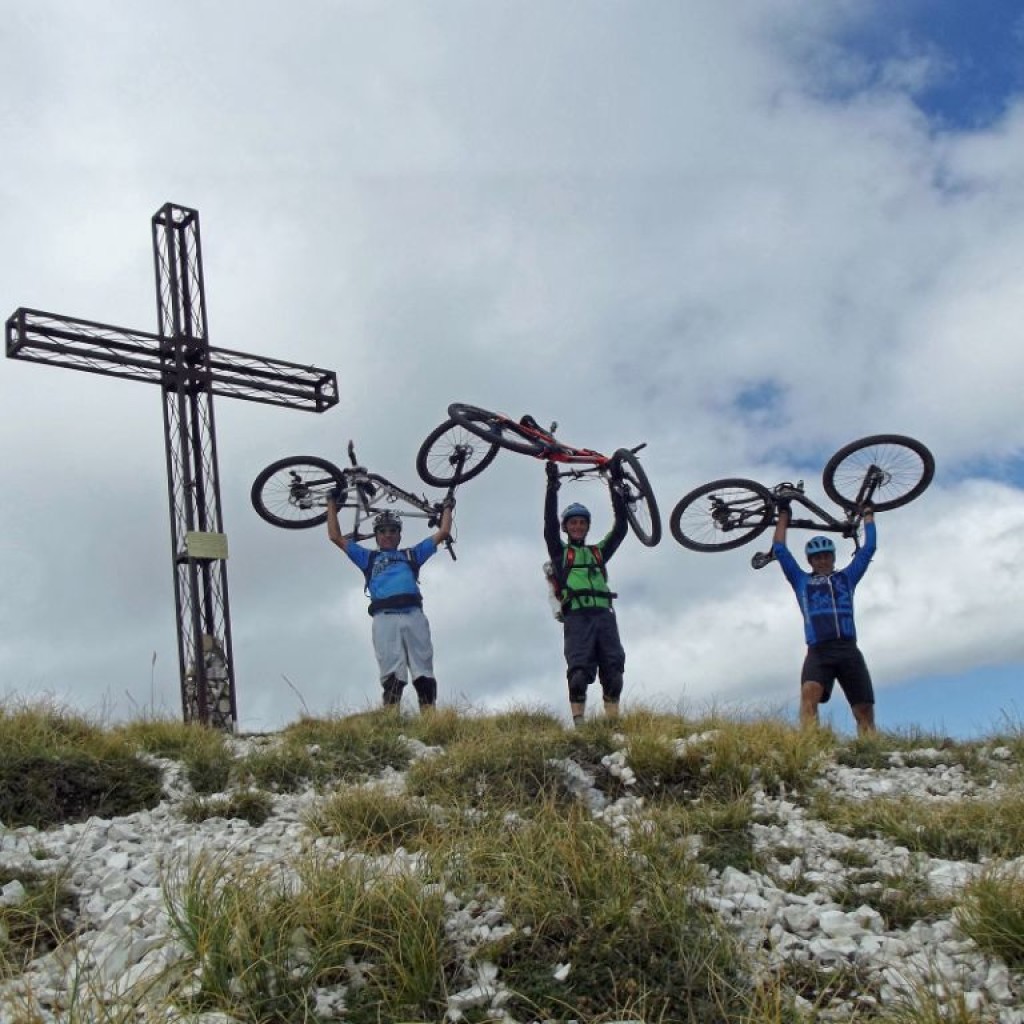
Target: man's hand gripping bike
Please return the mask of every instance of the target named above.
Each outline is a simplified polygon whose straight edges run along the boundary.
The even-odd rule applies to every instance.
[[[444,502],[431,502],[425,497],[402,489],[383,476],[370,472],[358,464],[351,440],[348,446],[350,467],[343,470],[328,460],[310,456],[293,456],[271,463],[259,473],[251,487],[251,501],[257,513],[271,525],[288,529],[300,529],[320,526],[326,521],[328,496],[334,492],[340,521],[352,527],[345,534],[348,539],[358,541],[373,538],[372,519],[383,511],[397,512],[405,519],[424,519],[429,528],[436,528],[440,523]],[[452,537],[443,542],[454,560],[455,556]],[[454,490],[456,480],[448,487],[447,498]],[[462,465],[457,459],[452,469],[459,469]]]
[[[669,523],[672,535],[683,547],[702,552],[724,551],[744,545],[777,523],[779,503],[804,506],[813,517],[799,519],[792,510],[789,528],[838,533],[853,540],[856,547],[865,510],[884,511],[904,505],[920,496],[932,481],[935,467],[932,453],[920,442],[907,436],[887,434],[862,438],[843,447],[830,458],[822,474],[825,493],[845,511],[841,518],[834,516],[806,497],[802,483],[781,483],[770,489],[753,480],[735,478],[712,481],[688,493],[674,506]],[[755,569],[761,569],[773,559],[770,551],[756,553],[750,561]]]
[[[610,457],[593,450],[566,445],[554,438],[555,424],[545,430],[529,414],[518,420],[470,405],[455,403],[448,407],[449,418],[429,434],[419,449],[416,464],[419,475],[427,483],[437,487],[454,486],[479,474],[494,460],[500,448],[565,465],[558,476],[575,479],[597,474],[623,497],[628,523],[641,543],[652,548],[660,541],[662,529],[660,515],[652,489],[637,456],[644,444],[631,449],[619,448]]]

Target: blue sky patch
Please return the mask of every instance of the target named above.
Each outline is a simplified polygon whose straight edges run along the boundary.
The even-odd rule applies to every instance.
[[[984,0],[975,3],[962,0],[906,0],[877,4],[874,17],[848,26],[836,41],[852,55],[858,57],[874,70],[872,85],[887,84],[904,88],[924,114],[942,130],[975,130],[985,128],[1001,117],[1012,99],[1024,92],[1024,6],[1007,0]]]
[[[784,390],[777,381],[770,379],[763,379],[745,384],[735,394],[732,401],[733,409],[747,422],[755,424],[767,423],[781,415]]]

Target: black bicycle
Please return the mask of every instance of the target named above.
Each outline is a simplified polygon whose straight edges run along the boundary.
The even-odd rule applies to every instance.
[[[501,448],[564,465],[558,476],[578,480],[596,474],[623,496],[628,524],[642,544],[653,547],[660,541],[662,530],[660,514],[651,486],[636,454],[647,445],[642,444],[630,449],[619,448],[610,457],[594,450],[567,445],[555,438],[556,423],[545,429],[532,416],[526,415],[518,420],[471,405],[455,403],[448,407],[449,418],[430,433],[420,447],[416,460],[417,472],[426,483],[436,486],[451,486],[475,477],[490,465]]]
[[[348,444],[349,468],[342,469],[326,459],[310,456],[292,456],[277,461],[264,468],[253,482],[250,497],[256,512],[271,525],[287,529],[303,529],[319,526],[326,522],[328,496],[334,493],[340,519],[352,524],[345,537],[357,541],[373,538],[372,526],[365,525],[383,511],[398,512],[403,518],[424,519],[428,528],[436,528],[440,523],[444,504],[403,489],[381,475],[369,471],[357,463],[353,442]],[[453,537],[443,542],[454,560]],[[453,484],[446,491],[449,497],[455,489]]]
[[[770,489],[755,481],[738,477],[713,481],[688,493],[674,506],[669,523],[672,536],[687,549],[702,552],[722,551],[741,547],[777,523],[779,501],[805,507],[814,518],[799,518],[791,511],[790,528],[837,533],[853,540],[856,547],[865,510],[883,511],[897,508],[919,497],[930,484],[934,475],[934,458],[925,444],[904,435],[885,434],[866,437],[844,446],[829,459],[822,474],[825,493],[845,511],[841,517],[834,516],[807,497],[802,483],[781,483]],[[754,554],[752,567],[760,569],[773,559],[770,552]]]

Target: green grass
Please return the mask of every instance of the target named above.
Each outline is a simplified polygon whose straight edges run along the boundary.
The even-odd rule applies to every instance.
[[[257,790],[244,789],[223,797],[206,797],[196,796],[186,799],[181,809],[182,816],[188,821],[195,822],[216,818],[246,820],[250,825],[257,826],[262,825],[269,817],[272,811],[273,799],[271,794]]]
[[[49,875],[34,871],[18,871],[0,868],[0,889],[19,882],[25,893],[23,900],[15,904],[0,904],[0,976],[16,972],[33,959],[57,948],[72,932],[64,912],[73,907],[75,902],[64,878],[59,875]]]
[[[141,757],[132,745],[116,733],[110,733],[85,718],[45,705],[37,707],[0,708],[0,822],[9,827],[31,826],[42,830],[67,822],[83,821],[92,816],[110,817],[152,807],[162,798],[161,771]]]
[[[1020,868],[998,864],[989,867],[984,873],[967,887],[957,917],[961,930],[975,941],[981,950],[997,957],[1016,970],[1024,970],[1024,875]]]
[[[363,780],[389,768],[403,770],[411,761],[410,750],[400,731],[401,719],[382,710],[346,718],[326,720],[304,719],[282,731],[278,742],[246,757],[237,765],[239,781],[270,790],[295,791],[309,784],[318,786]]]
[[[914,852],[947,859],[975,861],[991,858],[1008,858],[1024,854],[1024,790],[1014,788],[997,797],[967,801],[922,800],[906,796],[860,801],[845,799],[822,789],[812,803],[813,814],[849,836],[885,838]]]

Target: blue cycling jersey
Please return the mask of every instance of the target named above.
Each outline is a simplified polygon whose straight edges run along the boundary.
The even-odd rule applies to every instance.
[[[383,551],[374,551],[354,542],[349,542],[345,549],[345,553],[353,563],[365,573],[370,567],[372,553],[372,575],[368,582],[368,591],[372,600],[386,599],[402,595],[419,595],[419,589],[413,567],[403,549]],[[410,549],[417,566],[421,565],[438,550],[432,537],[428,537]]]
[[[873,521],[865,524],[865,539],[848,566],[827,576],[804,572],[785,544],[775,543],[772,550],[795,593],[804,620],[805,638],[809,646],[836,639],[856,640],[853,599],[855,587],[863,576],[876,550],[876,529]]]

